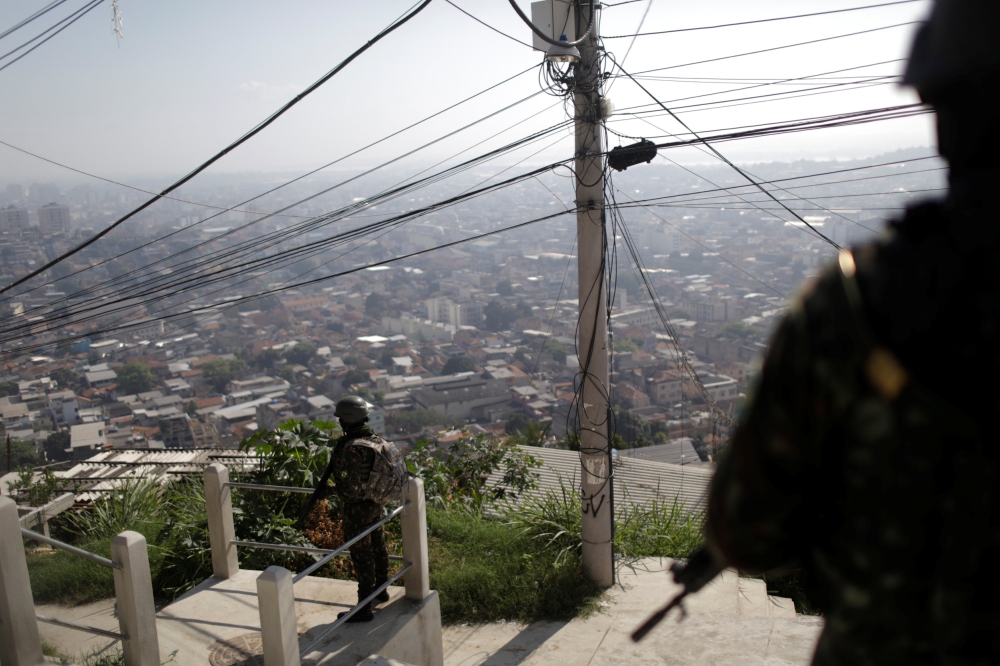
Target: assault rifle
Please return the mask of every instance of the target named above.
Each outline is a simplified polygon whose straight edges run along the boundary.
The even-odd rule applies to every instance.
[[[700,590],[724,570],[724,566],[718,563],[708,550],[702,548],[697,551],[684,563],[677,561],[673,563],[670,569],[673,575],[675,582],[683,586],[682,590],[668,603],[654,614],[632,633],[631,637],[634,642],[639,642],[655,627],[660,623],[673,608],[680,607],[683,618],[686,613],[682,604],[684,598],[689,595]]]

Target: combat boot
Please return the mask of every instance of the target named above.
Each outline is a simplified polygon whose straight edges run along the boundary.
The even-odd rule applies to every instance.
[[[369,622],[373,620],[374,616],[371,607],[371,603],[361,608],[352,616],[346,620],[346,623],[352,623]],[[339,619],[347,614],[347,612],[340,612],[337,617]]]
[[[387,588],[379,593],[375,598],[375,601],[382,603],[389,602],[390,596]],[[387,578],[385,578],[376,581],[376,589],[382,585],[386,582]]]

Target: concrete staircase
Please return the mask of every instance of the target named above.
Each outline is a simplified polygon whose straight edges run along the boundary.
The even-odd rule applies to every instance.
[[[823,622],[820,618],[796,615],[791,599],[768,596],[762,580],[742,578],[729,570],[684,603],[688,616],[680,621],[680,613],[673,613],[639,645],[632,642],[629,635],[637,626],[678,591],[668,572],[671,559],[646,559],[620,572],[618,585],[610,591],[598,614],[565,622],[539,622],[526,627],[510,623],[453,627],[444,629],[445,666],[576,664],[646,664],[744,666],[808,665]]]

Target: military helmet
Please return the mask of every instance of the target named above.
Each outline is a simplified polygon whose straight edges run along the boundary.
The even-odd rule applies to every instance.
[[[1000,23],[1000,4],[994,0],[937,0],[928,21],[917,31],[903,80],[903,84],[915,87],[922,95],[928,95],[960,82],[979,82],[1000,74],[1000,45],[997,38],[997,28]]]
[[[334,415],[339,419],[347,423],[355,423],[367,421],[369,414],[369,407],[367,401],[358,396],[346,396],[338,401],[336,405]]]

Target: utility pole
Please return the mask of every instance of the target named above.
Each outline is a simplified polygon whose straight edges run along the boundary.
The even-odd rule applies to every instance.
[[[582,509],[582,557],[584,570],[589,579],[605,589],[614,583],[612,540],[613,526],[611,448],[609,426],[609,362],[607,304],[607,280],[605,263],[606,239],[604,203],[604,159],[601,132],[601,90],[603,78],[599,65],[598,34],[598,16],[594,16],[594,27],[579,46],[580,62],[575,65],[575,140],[576,204],[581,208],[577,215],[579,294],[579,359],[581,371],[579,396]],[[599,5],[580,3],[579,26],[588,24],[590,7],[596,12]]]

